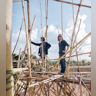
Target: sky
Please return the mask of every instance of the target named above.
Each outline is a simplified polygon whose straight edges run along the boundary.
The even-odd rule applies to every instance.
[[[48,7],[48,42],[53,46],[49,49],[49,53],[48,58],[53,59],[59,58],[58,57],[58,43],[57,38],[58,34],[62,32],[61,29],[61,3],[53,1],[54,0],[49,0]],[[46,19],[45,18],[45,0],[31,0],[31,18],[31,24],[35,15],[36,17],[36,19],[33,27],[31,36],[31,40],[35,42],[40,42],[40,38],[42,35],[42,31],[45,32]],[[76,29],[77,32],[80,21],[81,20],[80,32],[79,33],[77,38],[77,42],[78,42],[89,32],[91,32],[91,9],[82,7],[80,11],[80,13],[78,17],[78,21]],[[66,41],[70,44],[72,36],[73,22],[73,15],[72,6],[71,6],[67,4],[63,4],[62,2],[63,8],[63,22],[64,36],[63,36]],[[13,49],[15,44],[20,30],[20,28],[22,21],[22,7],[21,2],[14,2],[13,7],[13,14],[12,31],[12,51]],[[19,54],[18,53],[21,47],[21,50],[24,50],[25,44],[25,39],[26,41],[24,28],[23,26],[21,33],[19,42],[15,51],[15,53]],[[90,36],[78,50],[78,53],[89,52],[91,51],[91,38]],[[38,47],[32,45],[32,54],[38,56]],[[91,0],[83,0],[83,4],[91,5]],[[90,60],[90,57],[88,56],[81,56],[80,59],[85,59]],[[76,17],[77,7],[74,6],[74,17]],[[26,3],[25,1],[25,6],[26,20],[27,22],[27,10]],[[41,26],[41,13],[42,11],[42,29]],[[77,3],[81,1],[79,0],[73,0],[73,1]],[[65,0],[71,2],[72,0]],[[41,5],[41,11],[40,9],[40,3]]]

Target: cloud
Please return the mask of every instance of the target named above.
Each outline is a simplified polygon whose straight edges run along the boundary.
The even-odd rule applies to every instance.
[[[26,40],[25,37],[25,33],[26,32],[22,31],[20,37],[20,38],[17,45],[15,52],[15,53],[19,54],[18,53],[20,49],[24,49]],[[12,50],[13,50],[17,40],[19,32],[19,29],[17,32],[13,32],[12,35]]]
[[[48,56],[51,60],[53,57],[53,59],[58,57],[58,43],[57,38],[58,34],[62,32],[60,28],[58,28],[52,24],[48,26],[48,41],[52,46],[49,50],[49,54]],[[86,32],[86,26],[85,22],[87,18],[88,17],[84,14],[85,15],[79,15],[78,22],[76,28],[76,32],[77,32],[80,21],[81,18],[81,22],[80,31],[77,37],[77,42],[79,42],[84,36],[88,34],[88,32]],[[64,39],[67,40],[68,43],[70,44],[72,36],[73,25],[72,20],[69,20],[67,27],[64,32]],[[91,37],[87,39],[82,46],[81,50],[78,52],[89,52],[91,49]],[[18,45],[16,51],[17,53],[20,48],[23,50],[25,46],[25,33],[26,32],[22,31],[20,37],[20,41],[19,39]],[[37,28],[36,28],[34,29],[33,29],[31,37],[32,41],[36,42],[40,42],[40,33],[39,33]],[[13,47],[15,43],[18,36],[18,35],[15,31],[12,35],[13,39],[12,40],[12,47]],[[38,54],[38,47],[33,45],[31,46],[32,48],[32,53],[37,56]],[[46,31],[46,27],[45,27],[42,29],[43,33]],[[82,57],[85,58],[86,60],[86,57]]]
[[[80,29],[78,33],[78,35],[76,41],[77,42],[78,42],[84,38],[88,33],[87,31],[86,33],[86,23],[85,22],[87,18],[88,17],[84,14],[85,15],[79,15],[78,18],[77,22],[78,20],[77,25],[75,29],[75,33],[76,31],[77,33],[80,22],[81,19],[81,24]],[[91,50],[91,36],[88,38],[87,39],[82,45],[83,46],[80,46],[79,50],[78,48],[78,53],[84,53],[92,51]],[[72,21],[70,20],[72,22],[69,22],[68,27],[69,28],[66,28],[65,32],[68,36],[65,35],[65,39],[66,37],[67,41],[68,39],[71,44],[71,41],[73,29],[74,26],[72,25],[74,25]],[[88,61],[89,57],[87,56],[81,56],[80,59],[87,59]],[[68,37],[69,35],[69,39]],[[73,54],[74,54],[74,53],[73,52]],[[75,54],[76,54],[76,53],[75,52]]]

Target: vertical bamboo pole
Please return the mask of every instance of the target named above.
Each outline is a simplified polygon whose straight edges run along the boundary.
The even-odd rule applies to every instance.
[[[62,36],[64,35],[63,32],[64,34],[63,23],[63,6],[61,2],[61,24]]]
[[[6,32],[5,34],[6,30],[6,18],[5,20],[6,16],[6,3],[7,5],[6,0],[0,0],[0,96],[6,96]]]
[[[31,50],[30,39],[31,41],[30,34],[30,27],[31,29],[30,20],[30,0],[27,0],[27,6],[28,18],[28,34],[27,43],[28,51],[27,49],[28,53],[28,59],[29,71],[29,76],[32,77],[31,70]]]
[[[12,17],[12,0],[7,0],[6,3],[7,1],[6,15],[6,70],[7,74],[6,83],[7,83],[6,87],[7,89],[6,96],[14,96],[13,87],[13,83],[14,85],[13,80],[13,76],[11,75],[13,66],[12,67],[12,62],[11,49],[11,29],[12,21],[11,23]]]
[[[45,0],[45,9],[46,21],[46,28],[45,37],[47,41],[47,37],[48,27],[48,0]]]
[[[80,81],[79,82],[80,94],[80,96],[83,96],[82,88],[81,77],[79,77]]]
[[[28,36],[27,41],[27,47],[28,51],[27,49],[28,55],[28,59],[29,73],[29,77],[31,78],[32,77],[31,70],[31,36],[30,38],[31,33],[31,29],[30,16],[30,0],[27,0],[27,7],[28,21],[28,32],[27,36],[28,34],[27,38]],[[29,96],[32,96],[31,91],[32,90],[27,91],[29,92]],[[29,86],[31,82],[31,79],[29,79],[28,84]],[[26,88],[26,90],[27,90],[27,89]]]
[[[27,50],[28,60],[27,65],[28,63],[29,73],[29,77],[32,77],[31,70],[31,61],[30,57],[31,59],[31,53],[30,55],[31,50],[30,43],[30,18],[29,20],[30,16],[30,1],[28,0],[27,3],[28,17],[28,29],[27,31],[26,20],[24,8],[24,0],[22,0],[22,11],[23,15],[24,25],[26,37],[26,44]]]
[[[44,34],[42,28],[43,30],[42,18],[42,5],[41,0],[40,1],[40,13],[41,17],[40,15],[41,23],[41,30],[42,38]]]

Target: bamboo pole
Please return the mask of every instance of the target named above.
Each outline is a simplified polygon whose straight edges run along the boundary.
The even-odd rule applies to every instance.
[[[77,37],[79,32],[80,32],[81,20],[80,18],[80,21],[79,26],[77,32],[74,37],[73,43],[73,47],[76,42],[77,44]],[[76,50],[76,56],[77,62],[79,62],[79,58],[77,50],[78,49],[77,46],[75,52]],[[79,63],[77,64],[78,66],[78,73],[79,71]],[[73,15],[74,17],[74,14]],[[74,21],[74,18],[73,19]]]
[[[82,88],[81,77],[79,79],[79,84],[80,92],[80,96],[83,96]]]
[[[7,3],[6,0],[0,0],[0,96],[6,96],[6,33],[5,35],[6,29],[6,18],[5,20],[6,16],[6,7]]]
[[[79,6],[77,11],[76,18],[74,23],[72,35],[70,48],[70,53],[69,51],[70,57],[73,51],[72,46],[74,46],[73,42],[74,44],[74,37],[76,32],[75,32],[77,24],[78,18],[80,11],[81,6],[80,6]],[[69,64],[71,60],[71,56],[68,61],[69,61]],[[82,4],[82,0],[80,0],[80,5]],[[66,68],[69,70],[71,68]],[[68,71],[67,74],[68,76]],[[74,14],[73,13],[73,15],[74,15]]]
[[[77,54],[78,56],[91,54],[91,52],[83,52],[85,53],[81,53]],[[71,58],[72,57],[76,57],[76,55],[71,55]],[[55,60],[55,61],[59,59],[49,59],[51,60]],[[66,56],[65,58],[69,58],[70,56]]]
[[[26,23],[26,19],[24,9],[24,0],[22,0],[22,10],[23,14],[24,24],[26,36],[26,44],[27,50],[28,62],[27,60],[29,74],[28,85],[29,86],[30,85],[31,77],[32,77],[31,70],[31,46],[30,42],[31,38],[30,39],[31,30],[30,17],[30,0],[27,0],[27,7],[28,21],[28,29],[27,31]],[[29,95],[30,96],[30,89],[29,92],[26,88],[26,92],[27,90]]]
[[[81,18],[80,21],[77,32],[74,37],[73,45],[74,45],[77,39],[77,37],[80,31],[81,23]]]
[[[21,53],[21,49],[20,47],[19,54],[17,66],[18,69],[20,66],[20,61]]]
[[[30,27],[31,29],[30,20],[30,0],[27,0],[27,6],[28,18],[28,35],[27,42],[28,54],[28,60],[29,72],[29,76],[32,77],[31,70],[31,50],[30,39],[31,41],[30,34],[30,30],[31,32]]]
[[[27,52],[28,56],[28,60],[29,74],[29,78],[31,78],[27,81],[28,83],[26,89],[25,96],[27,91],[28,89],[28,92],[29,96],[34,96],[31,94],[31,90],[29,89],[28,88],[29,84],[30,86],[32,74],[31,73],[31,66],[32,68],[31,63],[31,30],[32,26],[31,28],[30,17],[30,0],[27,0],[27,7],[28,21],[28,32],[27,36],[28,34],[27,41],[27,47],[28,49],[27,50],[28,54]],[[33,19],[33,21],[34,21],[34,20]]]
[[[72,5],[72,11],[73,15],[72,13],[73,17],[73,25],[74,23],[74,14],[75,16],[74,11],[74,5]],[[75,0],[72,0],[72,4],[74,1]]]
[[[65,3],[71,5],[79,6],[87,8],[91,8],[91,6],[90,5],[86,5],[82,4],[81,5],[76,3],[71,2],[62,0],[53,0],[55,1]]]
[[[28,29],[28,31],[27,30],[26,23],[26,19],[24,9],[24,0],[22,0],[22,9],[24,22],[24,26],[26,35],[26,44],[28,57],[28,61],[27,64],[28,62],[29,73],[29,77],[31,77],[32,76],[31,71],[31,64],[30,60],[31,62],[30,55],[30,47],[31,49],[30,44],[30,33],[31,32],[27,32],[31,30],[29,28],[30,28],[30,24],[27,25],[29,25]],[[28,23],[31,23],[29,21],[28,19]],[[28,14],[30,14],[29,11]],[[29,5],[29,4],[28,3],[28,5]],[[29,19],[29,16],[28,17]]]
[[[14,54],[16,48],[19,40],[22,29],[23,25],[23,19],[21,24],[20,29],[17,40],[16,41],[12,54]]]
[[[43,12],[42,14],[42,5],[41,0],[40,1],[40,16],[41,22],[40,20],[41,24],[41,30],[42,38],[44,34],[42,28],[43,30],[42,18],[43,20],[42,16]]]
[[[30,33],[32,33],[32,29],[34,25],[36,18],[36,16],[34,16],[31,26],[30,31]],[[30,35],[31,37],[31,34]]]
[[[73,46],[75,32],[78,19],[79,14],[80,12],[80,8],[81,8],[79,5],[77,12],[76,17],[73,28],[72,36],[71,43],[70,47],[71,45],[71,47],[74,46],[74,44]],[[80,0],[80,5],[82,4],[82,0]],[[70,50],[70,55],[72,52],[72,50]],[[70,60],[69,59],[69,61],[70,61]]]
[[[47,41],[47,37],[48,27],[48,0],[45,0],[45,9],[46,21],[46,28],[45,37]]]
[[[6,88],[7,92],[6,90],[6,96],[13,96],[14,95],[13,88],[14,84],[13,80],[13,76],[11,75],[13,67],[12,65],[12,61],[11,50],[11,27],[12,13],[12,0],[7,0],[7,7],[6,11],[7,9],[6,18],[6,70],[7,74],[6,83],[7,83]],[[11,76],[10,77],[10,78],[7,77]]]
[[[62,36],[64,35],[63,32],[64,34],[63,25],[63,6],[61,2],[61,24]]]

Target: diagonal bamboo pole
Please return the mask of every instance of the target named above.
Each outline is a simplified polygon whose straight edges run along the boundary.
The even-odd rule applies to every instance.
[[[92,8],[91,7],[90,5],[86,5],[82,4],[82,5],[75,3],[67,1],[61,0],[53,0],[55,1],[65,3],[71,5],[79,6],[88,8]]]
[[[14,47],[12,54],[14,54],[16,48],[20,37],[23,25],[23,19],[20,27],[20,29],[19,34]]]
[[[72,36],[70,48],[70,53],[69,53],[71,57],[72,51],[73,51],[72,46],[74,46],[73,44],[74,40],[74,37],[76,32],[75,32],[77,24],[78,18],[80,11],[81,6],[79,6],[77,12],[76,17],[73,28]],[[70,57],[68,61],[70,64],[71,59]],[[81,5],[83,0],[80,0],[80,5]],[[68,67],[67,69],[69,70],[71,68]],[[67,74],[68,76],[68,71]]]

